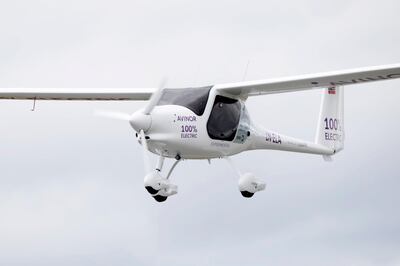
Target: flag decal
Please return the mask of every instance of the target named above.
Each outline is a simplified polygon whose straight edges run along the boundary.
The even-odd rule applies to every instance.
[[[328,94],[336,95],[334,94],[336,94],[336,88],[334,87],[330,87],[332,88],[328,88]]]

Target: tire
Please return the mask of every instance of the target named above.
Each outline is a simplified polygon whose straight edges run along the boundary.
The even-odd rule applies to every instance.
[[[163,196],[159,195],[155,195],[157,196],[153,196],[156,201],[158,202],[162,202],[166,201],[168,197]]]
[[[255,194],[247,191],[240,191],[243,197],[248,198],[254,197],[252,196]]]
[[[146,186],[145,189],[152,195],[153,195],[157,194],[159,190],[155,190],[154,188],[150,186]]]

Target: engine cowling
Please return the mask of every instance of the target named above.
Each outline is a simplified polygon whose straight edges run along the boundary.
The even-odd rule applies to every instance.
[[[244,174],[240,177],[238,185],[239,185],[239,191],[241,192],[242,196],[248,198],[252,197],[255,193],[261,191],[265,189],[266,185],[262,180],[254,176],[255,175],[251,173],[248,173]]]
[[[146,175],[144,179],[144,185],[147,191],[154,197],[156,201],[160,202],[164,201],[170,196],[177,194],[178,189],[176,185],[172,184],[171,184],[169,180],[161,176],[161,175],[157,170]]]

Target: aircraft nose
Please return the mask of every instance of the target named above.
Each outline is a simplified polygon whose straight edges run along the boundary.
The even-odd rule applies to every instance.
[[[140,111],[136,111],[138,112],[133,113],[130,118],[129,121],[130,124],[135,131],[139,132],[142,130],[145,132],[150,129],[151,125],[151,115],[147,115]]]

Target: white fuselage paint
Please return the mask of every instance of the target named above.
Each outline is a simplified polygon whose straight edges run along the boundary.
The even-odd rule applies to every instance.
[[[216,94],[216,90],[212,89],[210,93],[204,113],[200,116],[196,115],[189,109],[178,105],[170,105],[156,106],[153,110],[151,116],[151,126],[145,133],[149,138],[148,143],[148,147],[151,152],[166,157],[173,158],[178,155],[184,159],[205,159],[225,157],[249,150],[262,149],[280,150],[325,155],[332,155],[334,151],[322,145],[316,144],[312,142],[300,140],[267,130],[255,124],[249,118],[246,126],[249,134],[244,141],[227,141],[211,139],[207,132],[207,122],[212,109]],[[244,107],[245,100],[234,96],[224,94],[223,96],[239,100]]]

